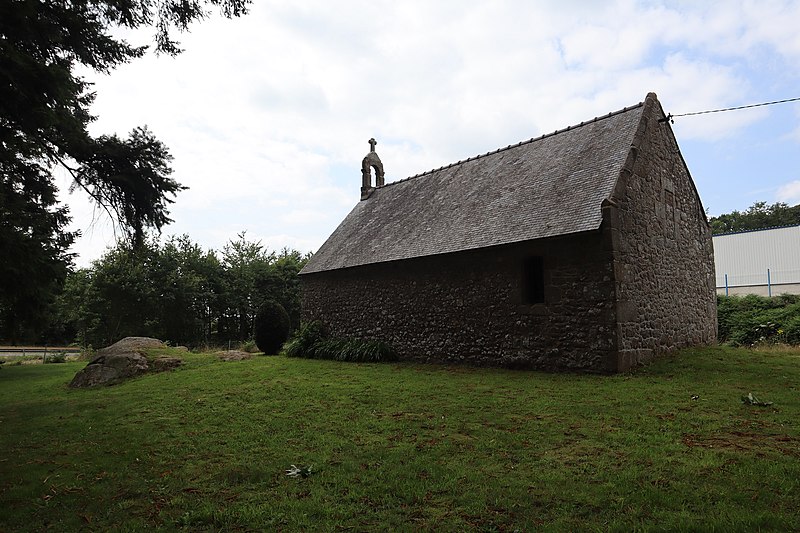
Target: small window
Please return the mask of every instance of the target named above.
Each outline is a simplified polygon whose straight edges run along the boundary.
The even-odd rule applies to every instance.
[[[543,257],[528,257],[524,262],[523,273],[523,302],[531,304],[544,302],[544,278]]]

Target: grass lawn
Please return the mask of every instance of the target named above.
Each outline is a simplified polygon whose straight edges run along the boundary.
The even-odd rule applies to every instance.
[[[360,364],[268,357],[223,364],[210,355],[181,354],[189,361],[181,370],[142,377],[117,386],[92,390],[70,390],[65,385],[84,363],[12,366],[0,368],[0,531],[135,531],[149,529],[198,531],[355,530],[529,531],[534,530],[800,530],[800,351],[749,351],[742,349],[712,348],[685,351],[630,374],[616,376],[558,375],[518,371],[409,364]],[[775,404],[766,408],[743,404],[739,398],[750,392]],[[293,464],[313,467],[310,477],[294,479],[284,473]]]

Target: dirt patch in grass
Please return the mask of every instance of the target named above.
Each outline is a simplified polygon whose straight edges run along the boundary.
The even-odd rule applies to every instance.
[[[800,439],[783,434],[768,434],[738,431],[734,431],[727,433],[703,436],[701,435],[685,435],[681,441],[688,447],[701,447],[752,452],[761,457],[774,452],[795,457],[800,457]]]

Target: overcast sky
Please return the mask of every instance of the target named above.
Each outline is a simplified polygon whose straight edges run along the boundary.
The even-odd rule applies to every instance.
[[[126,135],[135,126],[147,125],[174,155],[174,178],[190,189],[180,193],[170,211],[175,222],[164,229],[164,236],[185,233],[205,248],[219,249],[240,232],[276,251],[284,246],[314,252],[359,199],[361,160],[369,150],[368,139],[375,136],[389,182],[584,121],[641,102],[649,91],[656,92],[667,112],[677,114],[800,97],[800,1],[705,2],[565,1],[288,1],[256,0],[249,15],[231,21],[214,16],[180,37],[185,52],[176,58],[148,55],[105,76],[87,73],[97,93],[91,132]],[[740,111],[676,118],[673,129],[706,208],[713,215],[746,208],[756,201],[800,203],[800,102]],[[80,191],[62,196],[71,206],[75,227],[85,234],[74,246],[78,266],[86,266],[115,241],[109,223],[101,217],[93,223],[94,210]],[[135,33],[129,40],[144,45],[152,36]],[[66,191],[69,179],[61,174],[58,184]]]

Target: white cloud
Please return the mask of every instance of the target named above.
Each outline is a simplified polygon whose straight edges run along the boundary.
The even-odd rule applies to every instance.
[[[783,185],[778,188],[776,195],[776,200],[792,205],[800,204],[800,180],[794,180]]]
[[[799,2],[730,2],[723,5],[692,2],[662,4],[627,0],[604,2],[443,1],[439,2],[286,2],[254,3],[251,15],[233,21],[207,20],[180,39],[187,52],[176,58],[148,56],[117,69],[110,76],[88,75],[96,82],[98,119],[92,133],[124,132],[146,123],[174,154],[175,178],[191,188],[180,194],[172,210],[176,222],[165,231],[186,233],[206,247],[217,247],[244,229],[276,242],[317,247],[358,199],[361,160],[374,136],[390,182],[640,102],[649,91],[656,91],[668,112],[679,113],[738,105],[758,99],[764,82],[752,76],[768,60],[773,87],[797,86],[787,65],[800,65]],[[680,140],[716,141],[734,136],[770,116],[767,109],[680,118],[674,126]],[[85,224],[87,211],[75,193],[71,200],[78,224]],[[97,253],[98,245],[81,245],[80,252]]]

